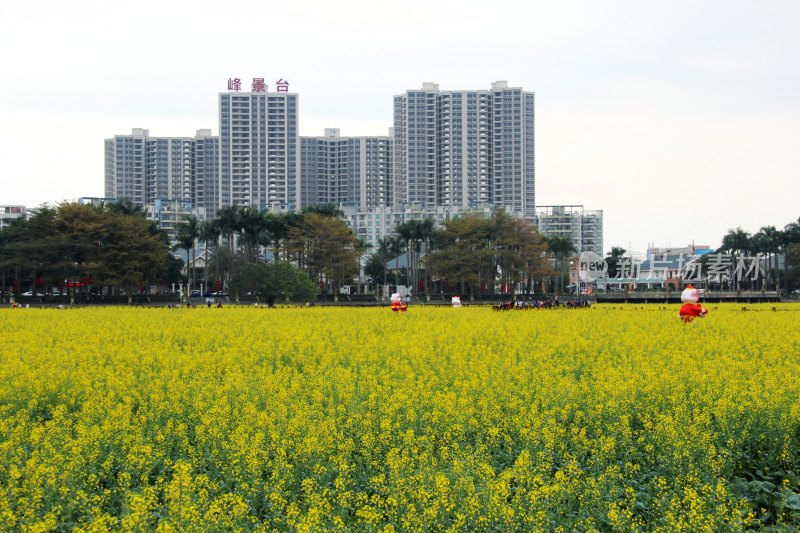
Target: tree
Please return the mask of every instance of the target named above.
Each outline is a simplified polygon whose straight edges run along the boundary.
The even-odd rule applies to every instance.
[[[778,289],[777,280],[777,253],[779,252],[782,238],[779,231],[773,226],[764,226],[750,240],[750,247],[751,251],[764,255],[766,259],[766,274],[763,287],[768,289],[772,286]],[[775,267],[773,270],[772,261],[773,256],[775,256]]]
[[[82,205],[75,203],[61,203],[57,208],[54,223],[54,231],[53,236],[61,241],[61,249],[58,255],[58,259],[50,262],[51,272],[61,279],[75,280],[82,277],[89,279],[90,273],[97,269],[97,262],[102,250],[104,233],[113,215],[89,205]],[[75,282],[67,285],[71,303],[75,302]],[[143,217],[136,217],[141,221]]]
[[[258,209],[251,207],[245,207],[240,210],[239,219],[239,230],[242,236],[241,240],[245,250],[245,255],[248,261],[255,261],[260,254],[257,251],[260,242],[271,241],[271,237],[265,235],[266,230],[266,220],[264,216]]]
[[[301,225],[290,228],[287,246],[287,250],[297,262],[298,266],[309,274],[313,279],[332,285],[334,296],[338,301],[338,287],[346,280],[351,280],[358,274],[360,254],[357,241],[349,227],[340,219],[313,213],[305,213]]]
[[[788,245],[786,249],[786,257],[785,262],[787,270],[787,289],[792,289],[800,285],[800,243],[795,243],[793,242]]]
[[[265,213],[265,229],[267,234],[271,236],[272,240],[272,248],[274,260],[278,262],[281,258],[281,251],[282,245],[288,236],[290,228],[298,226],[302,223],[303,217],[297,213],[281,213],[279,214]]]
[[[196,285],[195,253],[197,240],[201,237],[201,231],[200,222],[196,216],[189,215],[185,217],[185,222],[181,224],[177,227],[177,241],[180,247],[186,249],[188,258],[191,249],[191,255],[190,262],[192,266],[192,273],[190,281],[190,289],[194,289]]]
[[[204,280],[205,287],[209,288],[208,277],[210,268],[210,264],[212,259],[210,253],[210,243],[214,242],[214,248],[215,254],[218,247],[218,242],[220,235],[220,226],[216,220],[212,220],[210,221],[204,221],[200,223],[199,234],[200,232],[199,239],[203,241],[205,245],[205,257]],[[219,273],[217,270],[216,275],[216,279],[219,280]]]
[[[140,204],[134,203],[130,198],[126,198],[119,198],[115,201],[106,203],[104,207],[110,213],[116,215],[146,217],[146,209]]]
[[[577,252],[570,236],[553,236],[551,237],[545,237],[550,252],[555,256],[558,274],[560,292],[563,293],[564,289],[563,279],[564,267],[564,260],[567,255]]]
[[[168,248],[159,236],[148,231],[150,224],[146,219],[136,216],[118,216],[111,216],[105,231],[102,247],[97,260],[98,274],[96,278],[100,284],[123,287],[131,304],[134,289],[144,281],[161,275],[165,269],[164,258]]]
[[[723,237],[721,247],[716,251],[729,253],[735,256],[753,251],[753,247],[756,243],[751,235],[738,226],[735,230],[729,229],[728,233]],[[740,286],[740,280],[733,278],[733,286],[738,290]]]
[[[176,284],[178,285],[186,282],[183,276],[184,261],[180,258],[176,257],[171,253],[167,252],[165,255],[164,264],[165,262],[164,277],[164,282],[168,285]]]
[[[334,204],[329,203],[325,204],[318,204],[306,206],[302,211],[302,215],[313,213],[334,218],[341,218],[345,214]]]
[[[410,282],[415,295],[419,287],[419,280],[421,259],[434,232],[434,225],[432,219],[419,220],[413,219],[397,226],[395,230],[401,242],[405,244],[405,249],[408,253],[411,278]],[[427,272],[423,278],[423,292],[427,292]]]
[[[230,253],[234,253],[234,235],[240,231],[241,227],[241,208],[237,205],[232,205],[221,209],[217,213],[217,222],[221,235],[227,239]]]
[[[627,251],[626,249],[619,247],[612,247],[611,251],[605,259],[607,266],[607,276],[610,278],[616,277],[618,272],[618,268],[619,260],[624,256]]]
[[[376,284],[376,293],[378,293],[377,286],[380,279],[385,287],[387,283],[388,269],[389,261],[399,256],[402,252],[402,246],[397,238],[390,236],[379,238],[377,251],[368,257],[365,267],[365,274],[370,279],[370,283]]]
[[[431,269],[443,279],[461,286],[461,292],[467,291],[472,299],[477,292],[482,292],[486,286],[493,292],[496,281],[504,279],[515,282],[522,280],[523,270],[538,271],[539,267],[532,266],[538,261],[538,257],[527,257],[526,253],[536,254],[535,250],[539,242],[530,225],[519,223],[502,210],[497,210],[489,220],[478,216],[467,216],[446,222],[443,231],[435,232],[430,257]]]
[[[232,289],[242,293],[251,293],[256,295],[271,307],[278,301],[297,300],[313,300],[317,293],[317,287],[314,281],[307,274],[290,263],[281,261],[267,264],[261,263],[250,263],[243,266],[237,273],[231,282]]]
[[[547,249],[547,245],[542,235],[527,222],[522,220],[514,220],[506,250],[501,253],[501,264],[503,272],[507,272],[506,277],[507,282],[517,283],[523,280],[527,281],[525,288],[527,294],[530,294],[534,280],[553,274],[544,256]]]

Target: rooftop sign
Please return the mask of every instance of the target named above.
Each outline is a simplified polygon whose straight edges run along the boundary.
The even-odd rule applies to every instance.
[[[265,78],[253,78],[251,85],[251,92],[257,93],[258,92],[268,92],[268,87],[265,82]],[[243,84],[241,78],[236,77],[234,78],[228,78],[227,87],[228,91],[241,92]],[[276,92],[288,92],[289,84],[288,82],[282,78],[275,82]]]

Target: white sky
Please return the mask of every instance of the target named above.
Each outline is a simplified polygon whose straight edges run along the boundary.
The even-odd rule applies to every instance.
[[[693,242],[717,246],[728,229],[740,226],[751,233],[766,225],[784,226],[800,217],[800,1],[550,1],[486,2],[438,0],[241,1],[173,0],[126,2],[45,0],[38,2],[5,0],[0,17],[0,204],[36,205],[103,194],[103,139],[141,126],[155,136],[193,136],[196,129],[211,128],[218,135],[217,93],[225,90],[228,77],[264,77],[274,91],[274,81],[284,77],[300,96],[300,135],[321,135],[324,127],[340,127],[343,135],[385,135],[392,122],[392,96],[431,80],[444,89],[488,89],[496,79],[536,93],[536,204],[578,204],[605,211],[605,250],[618,246],[643,252],[648,244],[682,246]]]

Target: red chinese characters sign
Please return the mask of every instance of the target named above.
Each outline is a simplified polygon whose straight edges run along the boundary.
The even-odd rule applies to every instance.
[[[252,92],[268,92],[268,87],[265,82],[265,78],[253,78],[252,81],[251,88]],[[227,87],[229,91],[238,92],[242,91],[242,79],[237,77],[228,79]],[[282,78],[275,82],[276,92],[288,92],[289,86],[289,82]]]
[[[267,86],[265,83],[264,78],[254,78],[252,82],[252,92],[267,92]]]

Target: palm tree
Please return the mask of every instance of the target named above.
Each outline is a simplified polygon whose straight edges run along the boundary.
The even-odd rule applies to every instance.
[[[564,288],[563,283],[563,261],[566,255],[577,252],[570,236],[552,236],[550,237],[545,237],[550,252],[555,255],[558,267],[560,292],[563,293]]]
[[[780,232],[773,226],[766,226],[761,228],[758,235],[761,235],[761,247],[763,252],[767,254],[767,270],[769,283],[777,290],[779,289],[777,275],[778,266],[777,255],[779,253],[782,239]],[[773,270],[772,263],[773,255],[775,258],[775,265]]]
[[[187,250],[187,258],[191,250],[192,275],[190,282],[190,289],[194,288],[196,279],[195,258],[195,243],[200,237],[200,224],[198,218],[193,215],[187,215],[184,223],[180,224],[177,229],[177,240],[181,247]],[[188,267],[187,272],[188,275]]]
[[[418,226],[416,236],[422,246],[422,257],[427,257],[429,250],[431,241],[435,233],[434,223],[433,219],[424,219]],[[427,296],[428,288],[427,284],[428,278],[427,258],[426,261],[426,266],[423,278],[423,291]],[[419,267],[419,258],[417,267]]]
[[[727,252],[735,256],[746,253],[751,252],[754,244],[753,238],[748,232],[744,231],[741,227],[737,227],[736,230],[729,230],[722,240],[722,245],[717,252]],[[740,280],[734,279],[734,286],[738,291]],[[736,271],[734,271],[734,276],[736,275]]]
[[[434,233],[434,224],[432,219],[428,219],[420,220],[412,219],[396,227],[396,231],[401,241],[405,241],[405,248],[408,253],[409,259],[409,266],[411,271],[410,282],[415,295],[417,293],[419,282],[421,257]],[[427,292],[427,278],[423,283],[423,292]]]
[[[285,213],[279,214],[265,213],[264,229],[272,238],[272,244],[274,260],[276,261],[280,260],[281,252],[281,246],[288,236],[290,228],[299,225],[302,220],[302,215],[295,213]]]
[[[402,251],[402,244],[398,238],[388,236],[379,239],[377,252],[371,255],[368,261],[371,265],[371,270],[376,271],[381,271],[383,276],[383,286],[385,287],[387,283],[388,263],[390,260],[396,258]]]
[[[398,238],[397,242],[402,245],[404,249],[407,253],[409,268],[411,271],[409,277],[409,284],[413,287],[414,272],[413,249],[412,240],[413,242],[416,231],[416,227],[419,221],[413,219],[396,226],[395,230]]]
[[[239,229],[246,252],[247,260],[252,261],[258,254],[254,252],[259,247],[259,242],[263,240],[261,234],[266,228],[266,220],[263,214],[257,209],[253,207],[245,207],[240,210],[239,217]]]
[[[362,238],[357,238],[354,247],[358,255],[358,268],[359,290],[361,290],[362,275],[361,277],[362,267],[361,260],[367,252],[372,246],[368,241]]]
[[[210,259],[209,243],[214,242],[215,253],[218,245],[218,240],[220,236],[220,227],[217,220],[212,220],[210,221],[203,221],[200,225],[200,234],[199,239],[205,242],[205,257],[204,280],[205,287],[209,288],[208,279],[208,267]],[[217,272],[216,279],[219,279],[219,272]],[[218,262],[215,262],[218,269],[219,265]]]
[[[217,221],[220,230],[220,234],[226,238],[228,242],[230,253],[234,254],[234,235],[241,230],[241,207],[237,205],[232,205],[221,209],[217,213]]]

